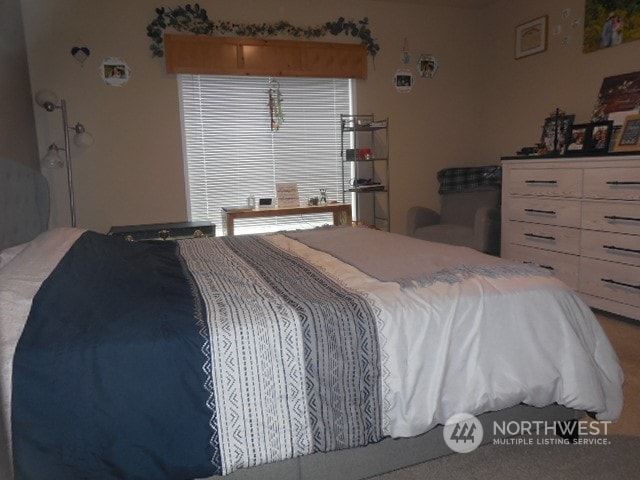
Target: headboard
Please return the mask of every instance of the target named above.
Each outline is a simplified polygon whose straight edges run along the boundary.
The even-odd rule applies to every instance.
[[[47,181],[41,173],[23,164],[4,158],[0,158],[0,250],[15,245],[29,241],[47,229],[49,217],[49,189]]]

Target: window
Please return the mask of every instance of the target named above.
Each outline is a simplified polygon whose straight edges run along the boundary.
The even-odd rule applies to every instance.
[[[194,221],[204,220],[222,224],[221,207],[246,206],[248,196],[276,198],[275,183],[297,183],[301,202],[305,202],[310,196],[320,196],[319,188],[327,188],[328,201],[341,199],[343,174],[348,182],[351,172],[343,168],[341,154],[340,113],[351,113],[352,95],[351,81],[347,79],[277,78],[282,98],[284,122],[278,131],[271,131],[271,119],[269,107],[269,90],[276,78],[250,76],[179,75],[179,88],[182,114],[185,164],[190,219]],[[237,234],[307,227],[331,223],[331,213],[314,216],[269,217],[239,220],[236,225]]]

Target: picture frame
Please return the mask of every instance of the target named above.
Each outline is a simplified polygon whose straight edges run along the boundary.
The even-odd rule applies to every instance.
[[[300,200],[297,183],[276,183],[276,187],[277,207],[296,207],[300,206]]]
[[[540,17],[519,25],[515,27],[515,59],[520,59],[528,56],[546,51],[547,45],[548,16],[545,15]]]
[[[397,91],[402,93],[406,93],[410,92],[413,86],[414,82],[413,76],[411,72],[407,69],[398,69],[394,75],[393,80],[393,84]]]
[[[635,0],[618,0],[608,3],[601,0],[585,0],[584,15],[583,53],[587,53],[610,49],[628,42],[637,41],[640,37],[640,27],[634,19],[637,6]]]
[[[581,124],[572,124],[567,135],[567,145],[565,151],[565,155],[578,155],[586,153],[590,138],[590,123],[583,123]]]
[[[613,121],[601,121],[597,122],[592,122],[589,127],[589,134],[587,142],[588,146],[587,149],[587,153],[592,154],[605,154],[609,152],[609,146],[613,129]]]
[[[109,57],[104,59],[99,68],[100,75],[106,85],[118,87],[127,83],[131,76],[131,70],[124,60],[121,58]]]
[[[630,115],[626,117],[615,146],[614,151],[619,152],[625,152],[640,151],[640,114],[636,114],[634,115]]]
[[[630,114],[638,114],[640,107],[640,71],[638,71],[603,78],[596,102],[593,109],[591,121],[594,122],[605,120],[615,120],[615,115],[624,116],[627,112]]]
[[[418,74],[423,78],[433,78],[438,70],[438,64],[437,60],[435,56],[426,54],[422,54],[419,59],[417,66]]]
[[[568,135],[575,118],[574,114],[568,115],[566,114],[559,117],[553,116],[547,117],[543,126],[540,144],[545,153],[556,154],[564,153]],[[557,144],[556,141],[556,118],[561,122],[557,129]]]

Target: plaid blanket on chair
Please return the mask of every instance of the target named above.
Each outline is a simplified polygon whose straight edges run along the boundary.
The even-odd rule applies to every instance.
[[[491,166],[450,168],[444,169],[437,173],[437,178],[440,184],[439,193],[442,194],[458,192],[470,190],[479,190],[500,188],[501,184],[501,166],[492,165]]]

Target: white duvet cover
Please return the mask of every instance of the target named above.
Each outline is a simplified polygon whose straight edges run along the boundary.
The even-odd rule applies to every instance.
[[[577,295],[561,282],[551,277],[529,276],[494,277],[474,275],[458,282],[436,282],[426,286],[403,287],[397,282],[383,281],[368,275],[350,264],[284,235],[270,235],[271,242],[314,265],[343,285],[366,296],[376,312],[381,351],[384,434],[395,437],[415,436],[459,413],[477,414],[510,407],[521,403],[541,407],[555,403],[596,413],[599,420],[617,420],[622,410],[622,372],[615,353],[593,314]],[[0,400],[2,404],[2,445],[7,445],[0,454],[0,474],[10,471],[11,370],[13,353],[27,318],[32,299],[40,285],[83,230],[58,229],[47,232],[28,244],[0,266]],[[433,249],[434,259],[442,258],[444,251],[456,257],[482,263],[481,254],[465,248],[439,246],[416,240]]]

